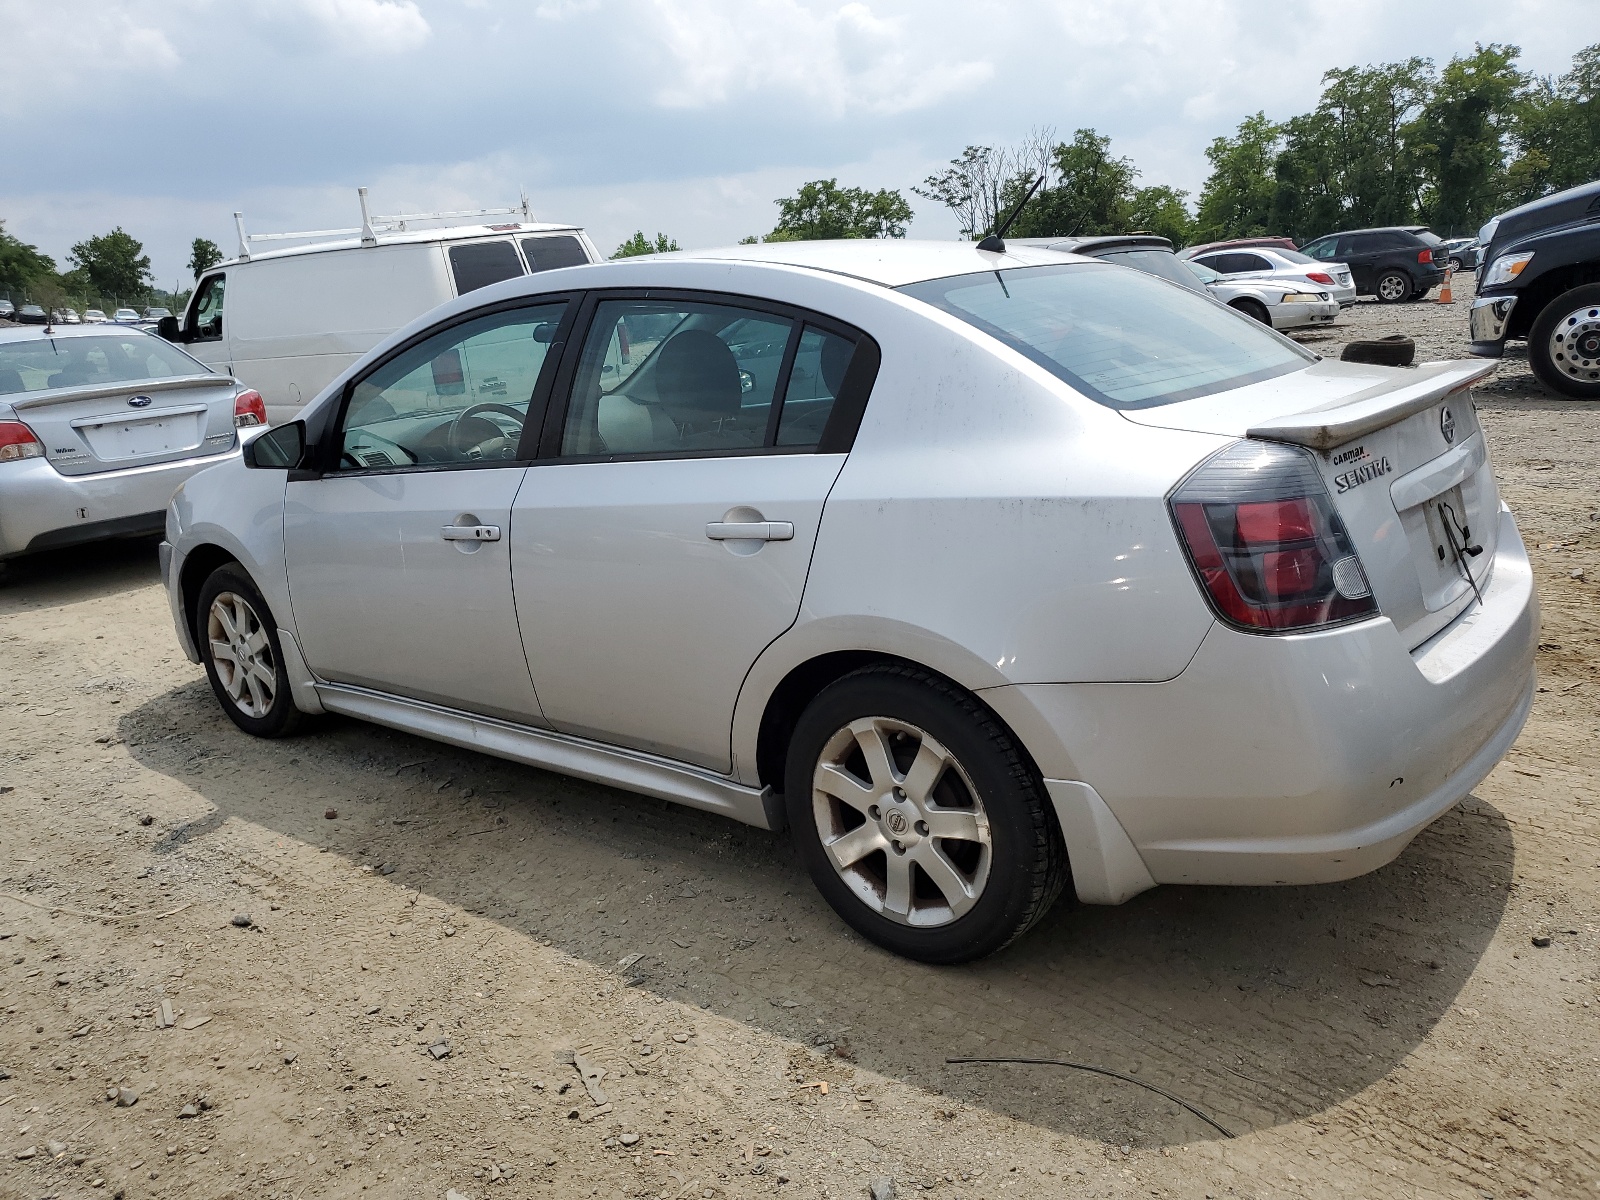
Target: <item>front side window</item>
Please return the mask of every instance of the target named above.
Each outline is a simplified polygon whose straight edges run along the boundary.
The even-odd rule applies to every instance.
[[[450,246],[449,258],[458,296],[503,280],[520,276],[524,273],[515,248],[509,240]]]
[[[191,310],[192,327],[189,331],[191,342],[220,340],[223,335],[223,316],[225,275],[208,276],[200,285],[200,290]]]
[[[1143,408],[1208,395],[1299,370],[1316,359],[1313,355],[1262,325],[1196,294],[1177,289],[1142,274],[1096,263],[1023,268],[929,280],[898,289],[973,324],[1094,400],[1115,408]]]
[[[417,465],[496,464],[516,459],[524,424],[566,305],[562,302],[507,310],[474,318],[439,332],[388,360],[353,386],[340,429],[340,470],[379,469]]]
[[[76,336],[0,343],[0,395],[72,387],[91,387],[204,374],[210,369],[161,339],[141,332],[131,331],[121,335]]]
[[[562,435],[561,455],[577,457],[752,450],[771,445],[769,426],[781,400],[780,387],[797,323],[788,317],[719,304],[675,301],[609,300],[598,304],[582,351]]]

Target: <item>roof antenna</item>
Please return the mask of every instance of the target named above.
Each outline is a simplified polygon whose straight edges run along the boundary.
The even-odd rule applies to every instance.
[[[235,211],[233,215],[235,221],[239,244],[238,257],[240,261],[248,261],[250,257],[248,243],[244,228],[242,217],[242,212]]]
[[[368,206],[368,188],[364,187],[358,187],[358,197],[362,215],[361,244],[365,246],[374,246],[378,243],[371,222]]]
[[[976,247],[980,250],[1003,254],[1006,250],[1004,237],[1024,207],[1043,183],[1045,177],[1041,174],[995,232],[982,239]]]

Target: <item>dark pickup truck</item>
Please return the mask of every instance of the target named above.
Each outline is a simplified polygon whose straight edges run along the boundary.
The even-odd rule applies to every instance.
[[[1530,366],[1544,384],[1573,399],[1600,399],[1600,180],[1531,202],[1493,219],[1478,235],[1484,248],[1476,298],[1470,313],[1471,353],[1499,358],[1508,338],[1527,339]]]

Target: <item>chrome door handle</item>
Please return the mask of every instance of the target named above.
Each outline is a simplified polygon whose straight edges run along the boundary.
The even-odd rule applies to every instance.
[[[734,540],[786,541],[794,539],[794,526],[792,522],[778,521],[754,521],[750,522],[711,522],[704,527],[708,539],[721,541]]]
[[[441,537],[447,541],[496,542],[502,539],[500,526],[490,525],[447,525],[442,528]]]

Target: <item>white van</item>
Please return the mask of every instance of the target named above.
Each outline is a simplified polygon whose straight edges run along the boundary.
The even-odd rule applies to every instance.
[[[181,320],[164,321],[161,332],[218,372],[231,375],[263,394],[270,425],[290,419],[351,363],[399,327],[449,299],[506,278],[600,260],[602,256],[580,227],[524,220],[421,230],[405,230],[404,223],[467,215],[442,213],[396,220],[398,228],[366,219],[364,188],[362,229],[306,234],[240,235],[240,254],[202,275]],[[315,236],[327,240],[262,252],[252,252],[251,242]],[[527,214],[525,210],[488,210],[472,215]]]

